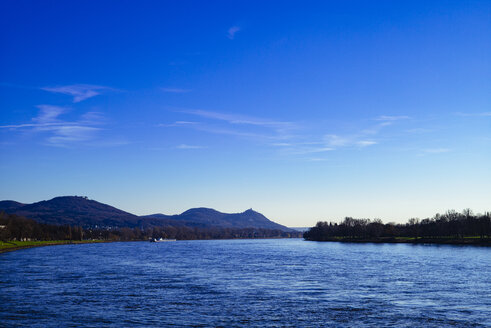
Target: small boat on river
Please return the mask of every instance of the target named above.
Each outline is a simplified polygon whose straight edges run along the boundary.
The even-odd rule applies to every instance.
[[[159,239],[154,238],[149,240],[152,242],[161,242],[176,241],[176,239],[159,238]]]

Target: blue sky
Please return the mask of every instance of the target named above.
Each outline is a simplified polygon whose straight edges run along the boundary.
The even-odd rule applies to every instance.
[[[405,222],[410,217],[424,218],[445,210],[470,208],[479,213],[491,209],[491,3],[487,1],[279,1],[275,2],[121,1],[8,1],[0,2],[0,103],[1,199],[35,202],[61,195],[83,195],[136,214],[179,213],[191,207],[212,207],[224,212],[240,212],[252,207],[272,220],[290,226],[310,226],[319,220],[340,220],[345,216],[379,218],[385,221]]]

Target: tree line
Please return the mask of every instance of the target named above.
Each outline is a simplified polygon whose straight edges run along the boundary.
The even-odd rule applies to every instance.
[[[142,229],[138,228],[83,228],[80,226],[58,225],[54,225],[39,223],[34,220],[25,218],[14,214],[7,214],[2,212],[0,215],[0,239],[5,241],[12,240],[22,241],[23,240],[41,240],[45,241],[56,240],[93,240],[126,241],[147,240],[153,238],[165,238],[183,240],[206,239],[264,238],[283,238],[302,237],[302,233],[294,231],[288,232],[277,230],[257,228],[197,228],[181,226],[179,227],[167,226]]]
[[[336,238],[353,239],[351,240],[362,239],[374,240],[382,238],[389,238],[404,237],[428,239],[446,238],[461,239],[468,237],[477,237],[481,239],[490,238],[491,234],[491,211],[484,214],[474,214],[469,208],[460,213],[452,210],[442,214],[437,214],[433,217],[420,220],[416,218],[411,218],[406,224],[388,223],[384,224],[380,219],[356,219],[351,217],[347,217],[340,223],[329,222],[321,221],[304,233],[304,238],[308,240],[321,241],[332,240]]]

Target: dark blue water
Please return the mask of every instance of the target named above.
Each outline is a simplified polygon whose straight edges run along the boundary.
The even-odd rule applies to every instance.
[[[491,249],[478,247],[357,244],[308,242],[298,239],[270,240],[182,241],[163,243],[140,242],[54,246],[23,250],[0,255],[0,327],[154,327],[158,326],[235,327],[491,327]]]

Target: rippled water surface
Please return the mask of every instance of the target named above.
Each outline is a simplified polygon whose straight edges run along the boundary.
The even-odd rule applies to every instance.
[[[161,243],[138,242],[124,243],[69,245],[36,248],[0,254],[0,327],[108,327],[207,326],[283,327],[491,327],[491,249],[478,247],[383,244],[316,243],[295,239],[267,240],[183,241]]]

